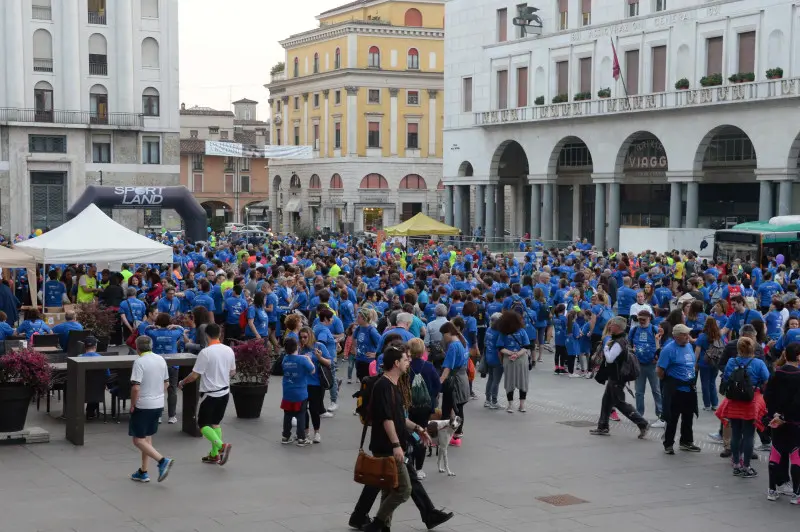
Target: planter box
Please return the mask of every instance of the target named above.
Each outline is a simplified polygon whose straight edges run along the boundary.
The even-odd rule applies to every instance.
[[[268,389],[268,385],[232,384],[230,388],[232,394],[237,415],[238,418],[245,419],[255,419],[260,417],[261,412],[266,394]]]
[[[16,432],[20,431],[24,428],[27,416],[28,409],[33,393],[33,388],[21,384],[12,383],[8,384],[0,384],[0,433],[7,432]]]

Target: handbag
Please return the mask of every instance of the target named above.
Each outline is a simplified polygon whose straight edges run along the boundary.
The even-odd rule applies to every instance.
[[[384,457],[375,457],[368,454],[364,451],[364,446],[367,429],[370,424],[365,423],[362,429],[362,434],[357,458],[354,469],[354,482],[383,490],[395,489],[399,486],[398,469],[398,464],[394,456]],[[394,409],[394,394],[392,394]],[[367,408],[369,409],[371,405],[368,403]]]
[[[271,367],[270,374],[274,376],[283,376],[283,370],[282,366],[286,354],[287,353],[283,352],[275,359]]]

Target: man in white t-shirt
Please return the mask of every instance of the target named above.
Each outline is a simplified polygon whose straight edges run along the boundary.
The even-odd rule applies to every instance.
[[[152,436],[158,431],[158,421],[163,412],[165,391],[169,383],[169,373],[164,357],[152,353],[152,339],[147,335],[136,338],[136,346],[139,358],[134,362],[131,375],[131,400],[129,434],[133,439],[133,444],[141,451],[142,461],[141,468],[131,476],[132,481],[149,482],[148,459],[151,458],[157,462],[159,472],[158,481],[161,482],[166,479],[173,464],[173,459],[163,456],[153,447]]]
[[[221,327],[215,323],[211,323],[206,326],[206,334],[210,344],[199,353],[192,372],[188,377],[179,382],[179,388],[183,388],[185,384],[193,382],[199,378],[201,383],[199,388],[201,399],[198,411],[197,422],[202,435],[211,442],[212,447],[210,453],[202,458],[202,463],[224,465],[230,457],[231,445],[223,442],[220,424],[224,416],[230,395],[230,379],[236,371],[234,351],[229,347],[220,342]]]

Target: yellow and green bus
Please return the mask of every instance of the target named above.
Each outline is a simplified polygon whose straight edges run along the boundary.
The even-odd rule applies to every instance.
[[[723,261],[729,264],[738,258],[744,262],[755,261],[760,265],[764,266],[779,255],[784,255],[784,261],[788,266],[792,260],[800,260],[800,216],[795,215],[773,217],[768,221],[749,222],[738,224],[729,229],[715,231],[714,252],[713,257],[715,261]]]

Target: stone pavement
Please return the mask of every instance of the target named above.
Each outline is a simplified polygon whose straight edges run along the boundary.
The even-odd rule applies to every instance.
[[[663,430],[654,430],[647,441],[637,441],[635,428],[629,422],[613,423],[611,437],[590,437],[586,426],[596,420],[602,387],[592,381],[553,376],[552,362],[539,365],[532,373],[528,414],[485,410],[480,399],[467,404],[464,446],[451,450],[451,467],[458,476],[451,478],[436,473],[435,458],[424,465],[429,477],[424,482],[435,504],[451,509],[457,516],[440,530],[529,532],[611,530],[615,532],[706,532],[742,530],[768,525],[770,532],[795,531],[800,510],[784,498],[774,504],[766,501],[767,452],[756,465],[761,476],[749,481],[733,478],[728,462],[718,457],[719,447],[705,436],[718,426],[712,414],[701,412],[694,435],[704,452],[664,456],[658,439]],[[199,458],[209,451],[206,440],[186,437],[176,425],[163,425],[155,440],[157,448],[177,461],[165,483],[137,484],[127,478],[138,466],[139,456],[128,438],[126,425],[88,423],[85,447],[75,447],[64,440],[63,422],[54,419],[61,406],[55,402],[52,418],[32,407],[28,422],[51,430],[51,444],[0,447],[0,532],[54,531],[99,532],[246,531],[343,531],[360,489],[351,479],[361,425],[351,413],[353,385],[342,384],[341,409],[335,419],[322,419],[323,444],[303,449],[279,444],[282,414],[279,409],[280,379],[274,379],[260,420],[238,420],[231,402],[223,427],[225,440],[233,444],[232,460],[224,467],[202,465]],[[425,529],[411,500],[397,512],[392,532]],[[567,494],[586,502],[558,507],[538,498]],[[482,389],[485,381],[477,379],[476,390]],[[654,412],[648,397],[648,412]]]

